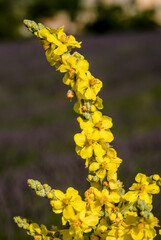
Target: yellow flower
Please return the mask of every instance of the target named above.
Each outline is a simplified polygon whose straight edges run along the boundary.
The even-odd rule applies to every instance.
[[[158,219],[157,219],[152,215],[147,219],[145,219],[141,217],[136,216],[128,215],[125,220],[125,224],[127,225],[127,229],[128,229],[130,234],[132,238],[132,239],[137,240],[147,240],[151,239],[152,240],[156,235],[156,230],[154,229],[157,225],[158,227]]]
[[[79,116],[78,120],[80,124],[81,129],[85,132],[92,132],[94,136],[98,136],[98,139],[108,143],[112,141],[113,141],[114,138],[113,135],[109,129],[110,128],[112,127],[112,119],[110,117],[102,116],[102,113],[99,111],[95,111],[92,116],[92,122],[90,121],[84,120],[80,117]]]
[[[53,210],[55,213],[59,213],[63,212],[63,219],[62,217],[63,224],[66,224],[66,221],[69,219],[73,218],[75,214],[75,212],[80,212],[85,209],[86,205],[86,203],[82,201],[81,197],[78,195],[78,191],[71,187],[69,187],[66,192],[65,195],[62,191],[58,190],[54,190],[54,199],[51,200],[50,203],[53,208]],[[49,197],[51,196],[49,192]]]
[[[42,224],[39,226],[39,225],[35,223],[31,223],[29,226],[29,231],[34,234],[34,236],[35,240],[37,239],[50,240],[50,237],[47,236],[48,232],[51,232],[47,230],[46,226]],[[53,231],[52,233],[54,233]]]
[[[111,160],[106,157],[102,158],[104,157],[98,158],[97,156],[96,161],[98,162],[92,162],[89,167],[89,171],[91,172],[95,171],[93,172],[96,172],[96,176],[100,178],[101,179],[105,178],[106,175],[108,170],[117,171],[117,168],[115,163],[111,163],[110,161]]]
[[[107,219],[104,217],[102,218],[101,219],[99,223],[94,231],[94,234],[97,236],[99,236],[99,239],[104,240],[105,240],[107,235],[108,229],[109,225],[108,227]]]
[[[102,157],[105,153],[105,151],[102,146],[101,141],[99,141],[99,137],[96,133],[96,135],[93,135],[93,132],[91,132],[85,133],[83,130],[81,133],[75,134],[74,139],[74,140],[76,144],[76,150],[77,154],[81,156],[83,159],[90,158],[95,154],[95,156]]]
[[[48,49],[47,50],[45,54],[46,54],[47,61],[49,62],[51,66],[54,66],[54,64],[57,69],[61,64],[61,57],[59,55],[55,55],[53,51],[53,45],[50,45],[52,46]]]
[[[72,237],[69,232],[69,229],[64,229],[59,231],[62,236],[63,234],[63,238],[60,239],[67,240],[72,240]],[[54,240],[57,240],[55,237]]]
[[[83,57],[79,58],[78,58],[76,54],[71,55],[67,54],[64,54],[62,57],[62,64],[59,68],[58,70],[61,72],[65,72],[70,71],[68,72],[72,75],[75,74],[79,72],[87,71],[89,67],[89,64],[87,60],[83,60],[85,59]]]
[[[103,109],[103,100],[99,97],[97,95],[95,103],[96,108],[100,110]]]
[[[111,209],[115,207],[114,203],[118,203],[120,199],[120,196],[117,194],[110,193],[110,191],[106,189],[104,189],[101,191],[100,191],[96,188],[94,188],[94,191],[95,197],[98,201],[99,199],[99,205],[101,206],[105,205],[105,211],[109,212]]]
[[[76,89],[81,98],[85,99],[89,99],[96,100],[96,96],[102,87],[102,82],[98,79],[94,78],[89,71],[84,72],[83,70],[78,76],[78,77],[76,85]]]
[[[89,119],[91,114],[92,113],[96,111],[96,109],[101,109],[103,108],[102,99],[97,96],[95,101],[87,102],[86,101],[85,99],[84,101],[84,105],[80,99],[77,99],[79,100],[75,103],[74,107],[74,111],[79,114],[81,114],[87,119]],[[88,102],[89,109],[88,109],[86,105],[87,105]]]
[[[41,39],[45,40],[51,44],[54,44],[54,47],[53,51],[55,55],[62,55],[70,50],[75,47],[79,48],[81,47],[80,44],[82,43],[78,43],[72,35],[68,36],[63,32],[64,28],[64,26],[61,27],[57,29],[41,28],[43,29],[39,30],[38,34]],[[45,46],[46,48],[46,44],[45,42]]]
[[[87,71],[89,67],[89,63],[85,60],[84,59],[83,57],[79,57],[77,53],[72,54],[74,55],[64,54],[62,57],[62,63],[58,68],[59,71],[62,72],[68,72],[64,75],[63,79],[63,83],[67,85],[71,85],[72,89],[75,90],[74,87],[76,80],[76,74],[83,71]]]
[[[132,202],[134,202],[140,199],[144,200],[147,204],[151,204],[152,202],[152,194],[158,194],[160,190],[156,183],[154,183],[150,184],[146,175],[140,173],[139,172],[135,178],[135,179],[137,183],[134,183],[129,189],[131,190],[125,194],[124,197],[127,201]]]
[[[75,240],[82,239],[83,239],[83,233],[87,233],[91,232],[92,228],[96,226],[97,225],[99,220],[98,216],[93,214],[87,216],[85,211],[83,211],[74,216],[75,217],[71,220],[70,221],[70,234],[73,235]]]
[[[94,187],[90,187],[85,193],[85,199],[87,206],[87,212],[96,213],[94,214],[99,214],[100,210],[101,212],[101,207],[103,207],[99,204],[99,200],[97,200],[95,195],[94,192],[95,187],[94,189]]]

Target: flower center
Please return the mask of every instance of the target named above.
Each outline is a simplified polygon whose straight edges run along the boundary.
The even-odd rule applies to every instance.
[[[61,36],[61,40],[63,44],[67,43],[69,38],[70,37],[66,36],[66,34],[64,34]]]
[[[72,224],[74,226],[75,230],[76,228],[81,226],[83,222],[82,221],[81,219],[77,219],[79,220],[74,220]]]
[[[93,78],[89,80],[90,87],[91,86],[92,86],[98,83],[97,79]]]
[[[146,187],[146,185],[144,184],[140,184],[142,185],[138,186],[141,192],[145,191]]]
[[[138,232],[143,229],[144,229],[145,224],[143,223],[139,223],[138,226],[137,232],[138,230]]]
[[[69,77],[70,79],[74,77],[75,73],[75,71],[72,67],[69,71]]]
[[[107,200],[108,200],[107,197],[104,196],[100,198],[100,204],[103,205],[104,205]]]
[[[42,240],[42,235],[35,235],[34,238],[34,240]]]
[[[107,167],[107,162],[105,160],[103,163],[102,161],[102,165],[101,163],[103,169],[106,169]]]
[[[95,127],[101,130],[102,129],[104,129],[103,125],[101,120],[95,124]]]
[[[82,109],[83,112],[87,112],[87,107],[85,106],[83,106]]]
[[[87,140],[90,146],[91,145],[95,142],[93,139],[92,139],[87,139]]]
[[[66,205],[69,205],[72,198],[72,196],[69,198],[67,198],[63,199],[63,203]]]

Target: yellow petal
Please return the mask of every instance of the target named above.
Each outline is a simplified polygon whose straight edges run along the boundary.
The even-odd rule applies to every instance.
[[[29,229],[31,233],[32,231],[34,233],[35,232],[39,234],[41,234],[41,230],[38,224],[34,223],[33,223],[29,225]]]
[[[63,239],[66,240],[72,240],[72,236],[69,234],[69,230],[67,229],[63,229],[65,230],[60,230],[60,233],[63,234]],[[65,225],[64,223],[63,225]],[[54,237],[54,239],[55,239],[55,238]]]
[[[66,196],[68,197],[77,195],[76,196],[78,195],[78,191],[71,187],[69,187],[66,192]]]
[[[87,89],[89,84],[88,81],[87,79],[87,81],[83,79],[84,80],[80,79],[77,79],[77,91],[81,93],[82,94],[83,94],[85,89]]]
[[[71,205],[67,205],[69,206],[65,207],[64,211],[63,209],[63,214],[64,218],[69,219],[73,219],[75,215],[73,208]]]
[[[100,165],[98,162],[94,162],[92,163],[91,163],[89,167],[89,171],[97,171],[95,170],[99,169]]]
[[[110,130],[106,130],[102,129],[103,130],[100,130],[99,134],[100,132],[100,138],[107,142],[109,142],[109,143],[113,141],[114,137]]]
[[[130,202],[135,202],[138,198],[138,192],[136,191],[130,191],[128,192],[124,195],[124,197],[125,199]]]
[[[80,155],[80,153],[82,149],[82,147],[80,147],[77,145],[76,144],[75,150],[78,155]]]
[[[66,64],[61,64],[58,69],[60,72],[67,72],[70,68],[70,66]]]
[[[97,96],[96,99],[95,105],[100,111],[103,107],[103,103],[102,105],[103,101],[100,97]]]
[[[116,192],[112,192],[110,195],[110,200],[113,202],[118,203],[120,200],[120,195]]]
[[[142,229],[139,229],[139,225],[138,227],[134,227],[131,229],[131,233],[132,239],[137,240],[143,240],[144,238],[144,233]]]
[[[70,80],[69,75],[70,74],[66,73],[63,78],[63,82],[64,84],[69,85],[71,84],[71,78]]]
[[[84,211],[86,207],[86,203],[82,201],[73,201],[75,202],[71,202],[73,203],[71,204],[74,209],[79,212],[83,211],[83,209]]]
[[[94,215],[91,215],[87,217],[84,219],[85,224],[88,226],[93,226],[93,227],[97,225],[99,219],[98,216]]]
[[[148,204],[151,204],[152,202],[152,196],[151,196],[145,191],[144,191],[139,194],[139,198],[143,200]]]
[[[40,38],[45,38],[50,34],[48,30],[45,28],[43,28],[39,30],[38,34]]]
[[[111,158],[113,158],[117,157],[117,155],[116,151],[112,148],[108,148],[107,151],[107,156]]]
[[[96,156],[101,157],[105,154],[105,151],[100,144],[96,143],[94,145],[93,143],[93,148]]]
[[[46,236],[48,232],[48,231],[45,225],[41,224],[40,227],[41,227],[41,231],[42,235]]]
[[[54,54],[59,55],[61,55],[65,53],[66,51],[67,53],[67,49],[68,50],[66,45],[62,44],[60,45],[54,50]]]
[[[85,132],[89,132],[88,133],[93,131],[93,127],[92,129],[93,125],[94,124],[90,121],[81,121],[80,124],[81,129],[85,131]],[[93,138],[92,137],[92,139],[93,139]]]
[[[99,178],[103,179],[106,175],[106,170],[104,169],[99,169],[96,174]]]
[[[48,42],[56,44],[58,46],[61,44],[60,41],[57,40],[56,37],[55,38],[52,34],[48,34],[47,36],[47,40]]]
[[[65,197],[65,195],[62,191],[58,190],[54,190],[55,195],[59,200],[63,200]]]
[[[138,173],[135,178],[136,182],[141,183],[139,182],[144,182],[148,179],[147,178],[145,174]]]
[[[77,71],[87,71],[89,67],[89,64],[87,60],[79,60],[79,62],[78,62],[76,67]]]
[[[91,87],[88,87],[87,90],[86,90],[84,95],[86,99],[90,99],[95,100],[96,99],[96,95]]]
[[[88,139],[91,139],[96,141],[100,139],[99,130],[98,130],[95,128],[89,128],[88,131],[89,134],[87,136]]]
[[[73,56],[69,56],[67,60],[67,61],[70,66],[70,68],[75,68],[76,66],[76,58]]]
[[[79,146],[82,147],[85,145],[86,140],[86,136],[85,135],[81,133],[77,133],[76,135],[75,133],[74,139],[75,143]]]
[[[112,119],[112,118],[107,116],[103,116],[102,119],[103,126],[105,129],[110,128],[113,126]]]
[[[85,146],[80,152],[80,154],[83,159],[90,158],[92,157],[93,153],[93,147],[89,145]]]
[[[62,209],[56,210],[57,209],[52,209],[53,212],[57,214],[58,214],[62,213]]]
[[[93,123],[95,124],[102,120],[102,113],[99,111],[95,111],[93,115],[92,116]]]
[[[53,208],[53,210],[61,210],[63,207],[63,202],[59,200],[51,200],[50,203]]]
[[[151,184],[147,186],[147,192],[153,194],[157,194],[161,191],[160,190],[159,186],[154,183],[155,184]]]

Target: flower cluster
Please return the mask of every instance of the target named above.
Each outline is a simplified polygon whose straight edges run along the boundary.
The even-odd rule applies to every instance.
[[[159,227],[157,218],[152,213],[152,196],[159,193],[161,184],[161,179],[159,175],[153,175],[149,177],[140,173],[135,177],[136,182],[130,188],[126,194],[122,183],[117,177],[117,171],[122,161],[117,155],[116,151],[111,144],[114,138],[111,131],[112,123],[112,119],[102,114],[100,110],[103,108],[102,99],[97,95],[102,87],[102,82],[90,73],[88,61],[78,52],[70,53],[73,48],[80,48],[81,44],[72,36],[67,36],[64,32],[64,26],[57,29],[44,27],[42,24],[37,24],[31,21],[25,20],[25,25],[39,38],[41,43],[46,51],[46,57],[51,66],[55,66],[55,69],[65,74],[62,82],[70,87],[67,93],[68,98],[76,97],[77,101],[74,106],[74,111],[80,115],[77,119],[80,126],[81,132],[74,135],[74,139],[76,146],[76,153],[82,157],[85,161],[85,165],[89,170],[88,180],[90,183],[90,188],[86,190],[83,200],[76,189],[69,187],[65,193],[57,189],[53,189],[46,184],[42,185],[39,181],[28,180],[29,186],[40,196],[49,199],[53,213],[62,215],[62,225],[69,224],[69,229],[62,229],[54,228],[49,231],[44,225],[40,225],[28,221],[19,217],[15,217],[15,222],[37,240],[56,240],[69,239],[81,240],[85,239],[98,240],[152,240],[156,235],[155,227]]]

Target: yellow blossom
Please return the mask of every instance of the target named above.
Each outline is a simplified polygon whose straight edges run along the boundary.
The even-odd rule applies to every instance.
[[[92,228],[96,226],[97,225],[99,220],[98,216],[93,214],[87,216],[85,211],[83,211],[79,213],[73,217],[71,221],[70,219],[70,234],[73,235],[75,240],[79,239],[83,239],[83,233],[87,233],[91,232]]]
[[[96,133],[96,135],[93,135],[93,133],[89,131],[89,133],[85,133],[83,130],[81,133],[75,134],[74,138],[76,145],[76,150],[77,154],[81,156],[83,159],[90,158],[95,154],[95,156],[101,157],[105,154],[105,150],[103,148],[101,141],[99,141],[99,137]]]
[[[73,218],[75,214],[75,212],[80,212],[85,209],[86,205],[85,202],[83,202],[81,198],[78,194],[78,191],[71,187],[69,187],[66,192],[65,195],[62,191],[58,190],[54,190],[54,195],[55,195],[54,199],[51,200],[50,203],[55,213],[59,213],[63,212],[63,219],[62,217],[63,224],[66,224],[66,221],[69,219]]]
[[[107,211],[112,208],[114,207],[114,203],[119,201],[119,200],[118,196],[116,196],[112,194],[110,194],[110,193],[107,189],[103,189],[102,191],[97,190],[99,189],[94,188],[94,192],[96,200],[98,200],[97,203],[97,204],[103,206],[104,204],[105,208],[105,211]]]
[[[57,69],[61,72],[68,72],[64,75],[63,79],[63,83],[67,85],[71,85],[72,89],[72,90],[76,90],[74,88],[76,80],[76,74],[80,73],[78,72],[87,71],[89,67],[89,66],[88,62],[82,57],[78,57],[78,54],[68,55],[70,54],[64,54],[62,57],[62,63]]]
[[[137,240],[152,240],[156,235],[156,230],[153,228],[158,225],[158,220],[152,215],[147,219],[145,220],[144,218],[136,216],[129,215],[125,220],[126,226],[127,224],[127,229],[128,229],[130,234],[132,238],[132,239]]]
[[[112,127],[112,119],[110,117],[102,116],[102,113],[98,111],[95,111],[92,116],[92,122],[90,121],[84,120],[80,118],[79,117],[79,121],[81,129],[85,131],[86,132],[91,132],[94,134],[92,135],[97,135],[99,140],[106,142],[110,143],[109,142],[113,141],[114,138],[113,135],[109,129],[110,128]]]
[[[129,189],[130,191],[125,194],[124,197],[127,201],[134,202],[140,199],[144,200],[147,204],[151,204],[152,202],[152,194],[156,194],[159,193],[160,190],[156,183],[154,183],[150,184],[146,175],[140,173],[139,172],[135,178],[135,179],[137,183],[134,183]]]
[[[45,40],[51,44],[54,44],[54,48],[53,51],[55,55],[61,55],[67,52],[73,48],[75,47],[80,48],[80,43],[78,43],[72,35],[68,36],[63,32],[64,28],[64,26],[61,27],[57,29],[42,28],[38,33],[40,38],[44,40]]]
[[[85,99],[89,99],[96,100],[96,96],[102,87],[102,82],[98,79],[93,77],[89,71],[81,71],[78,75],[78,77],[76,85],[76,89],[79,97]]]
[[[93,171],[96,172],[96,176],[100,178],[101,179],[105,178],[105,177],[107,173],[107,171],[113,169],[111,170],[115,172],[116,170],[117,172],[117,167],[115,163],[111,163],[110,161],[111,160],[106,157],[97,157],[96,160],[98,162],[92,162],[89,166],[89,171]]]
[[[42,224],[39,226],[39,225],[35,223],[31,223],[29,226],[29,231],[34,234],[34,236],[35,240],[38,239],[46,240],[50,240],[50,237],[47,236],[48,232],[49,232],[46,227],[46,226]],[[55,233],[53,232],[52,232],[53,234]]]

